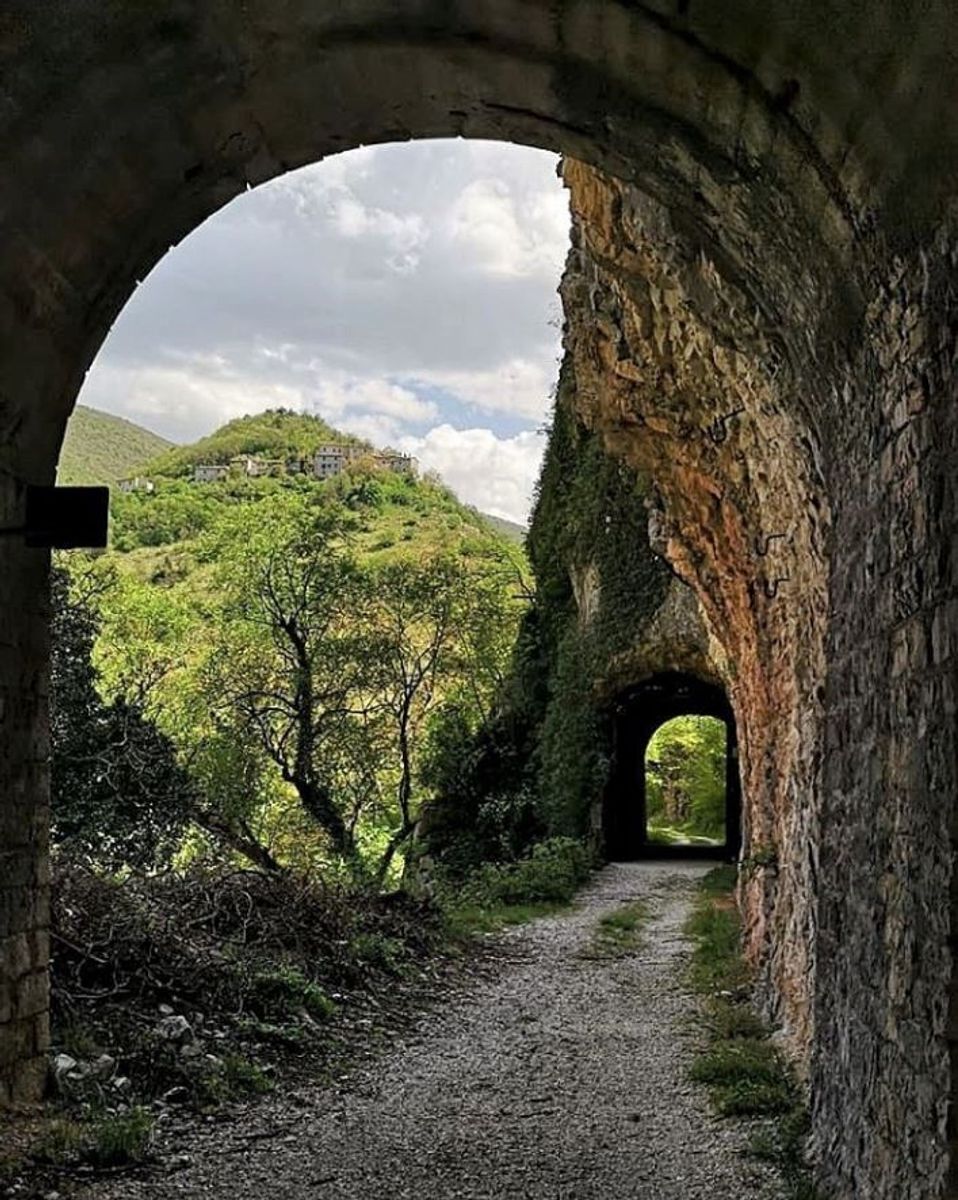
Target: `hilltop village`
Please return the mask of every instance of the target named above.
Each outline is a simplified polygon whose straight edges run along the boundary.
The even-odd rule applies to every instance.
[[[298,475],[306,475],[322,481],[338,476],[354,465],[362,465],[368,469],[390,471],[398,474],[418,476],[418,461],[413,457],[388,448],[379,452],[361,444],[328,443],[318,447],[310,457],[268,458],[251,454],[236,455],[225,463],[198,463],[193,466],[192,482],[198,484],[213,483],[244,476],[252,478]],[[144,491],[151,492],[155,489],[152,480],[142,476],[120,480],[117,487],[123,492]]]

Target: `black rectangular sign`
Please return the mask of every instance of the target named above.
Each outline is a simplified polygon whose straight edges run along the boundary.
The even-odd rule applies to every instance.
[[[42,548],[70,549],[75,548],[103,548],[107,546],[109,501],[109,489],[105,487],[52,487],[31,486],[27,487],[24,538],[27,546]]]

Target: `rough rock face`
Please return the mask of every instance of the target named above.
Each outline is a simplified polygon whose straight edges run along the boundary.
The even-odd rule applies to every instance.
[[[741,268],[711,256],[650,198],[573,161],[564,166],[574,214],[574,253],[562,287],[579,414],[615,452],[649,478],[652,490],[651,539],[698,596],[737,717],[744,793],[744,854],[773,862],[747,871],[741,890],[749,954],[759,968],[765,1009],[780,1022],[813,1096],[815,1143],[826,1181],[840,1196],[934,1196],[943,1173],[948,1079],[945,1040],[949,856],[947,805],[954,775],[946,729],[934,724],[953,713],[952,682],[941,667],[951,652],[949,619],[940,602],[952,556],[934,550],[933,528],[953,502],[933,463],[954,441],[953,428],[935,445],[928,404],[951,372],[950,337],[930,316],[931,277],[900,262],[865,312],[867,351],[844,363],[816,360],[811,328],[805,348],[790,342],[742,289]],[[945,300],[943,272],[936,295]]]
[[[714,683],[723,682],[724,650],[708,625],[694,592],[666,565],[663,543],[651,544],[648,480],[604,447],[600,435],[587,429],[579,416],[575,356],[567,352],[562,365],[552,425],[527,542],[536,579],[536,598],[529,629],[533,642],[523,640],[516,689],[535,729],[536,789],[547,828],[554,832],[587,836],[605,853],[611,808],[618,808],[617,714],[624,694],[655,675],[686,674]]]
[[[694,592],[677,577],[673,577],[661,603],[646,621],[631,645],[615,654],[605,666],[596,684],[599,697],[611,698],[655,674],[672,672],[689,674],[706,681],[722,683],[728,678],[723,647],[710,632]]]
[[[796,839],[808,841],[813,813],[795,799],[819,794],[816,724],[821,720],[820,688],[824,675],[825,578],[823,552],[828,518],[810,436],[785,409],[759,351],[765,349],[745,301],[706,260],[684,262],[681,243],[662,212],[647,199],[572,162],[565,169],[576,217],[576,255],[562,287],[581,416],[604,433],[609,446],[652,479],[655,537],[677,573],[695,589],[712,633],[725,651],[725,682],[737,713],[744,790],[746,854],[774,849],[780,869],[755,873],[744,894],[750,953],[776,982],[766,995],[804,1053],[812,1036],[807,949],[810,939],[791,897],[808,885],[786,878],[801,854],[791,850]]]

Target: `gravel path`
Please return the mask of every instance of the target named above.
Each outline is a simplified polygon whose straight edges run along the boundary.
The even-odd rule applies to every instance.
[[[183,1196],[230,1200],[399,1200],[405,1198],[484,1200],[506,1197],[546,1200],[709,1200],[725,1196],[769,1199],[783,1195],[772,1174],[741,1155],[748,1135],[741,1122],[723,1122],[709,1115],[705,1094],[686,1080],[695,1035],[689,1021],[696,1004],[679,983],[687,946],[681,934],[697,878],[706,868],[697,864],[647,863],[609,866],[583,891],[573,912],[534,922],[505,934],[496,970],[461,989],[383,1058],[332,1087],[272,1098],[250,1111],[248,1122],[200,1128],[182,1146],[184,1167],[164,1177],[99,1184],[83,1194],[103,1200],[160,1200]],[[647,899],[652,916],[639,952],[615,960],[583,957],[601,915],[635,898]]]

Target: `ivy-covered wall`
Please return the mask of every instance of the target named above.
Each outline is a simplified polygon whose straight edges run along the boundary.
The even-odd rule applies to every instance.
[[[450,728],[445,742],[438,741],[431,782],[439,798],[430,808],[420,831],[421,848],[458,873],[482,860],[512,857],[535,838],[550,836],[587,837],[601,853],[601,807],[612,758],[612,704],[619,693],[658,671],[687,670],[711,679],[718,677],[695,598],[649,544],[648,486],[632,467],[607,453],[600,435],[588,429],[577,415],[574,358],[567,354],[560,372],[551,427],[526,544],[535,582],[535,597],[517,641],[511,675],[495,718],[476,736]]]
[[[538,740],[537,789],[544,822],[551,832],[582,835],[596,830],[596,817],[608,774],[611,730],[605,715],[608,705],[608,681],[617,659],[638,644],[656,612],[662,607],[674,578],[666,565],[650,548],[642,482],[631,467],[608,456],[598,435],[586,429],[575,413],[575,371],[568,355],[562,368],[551,429],[527,543],[536,583],[537,628],[541,642],[537,659],[546,676]]]

